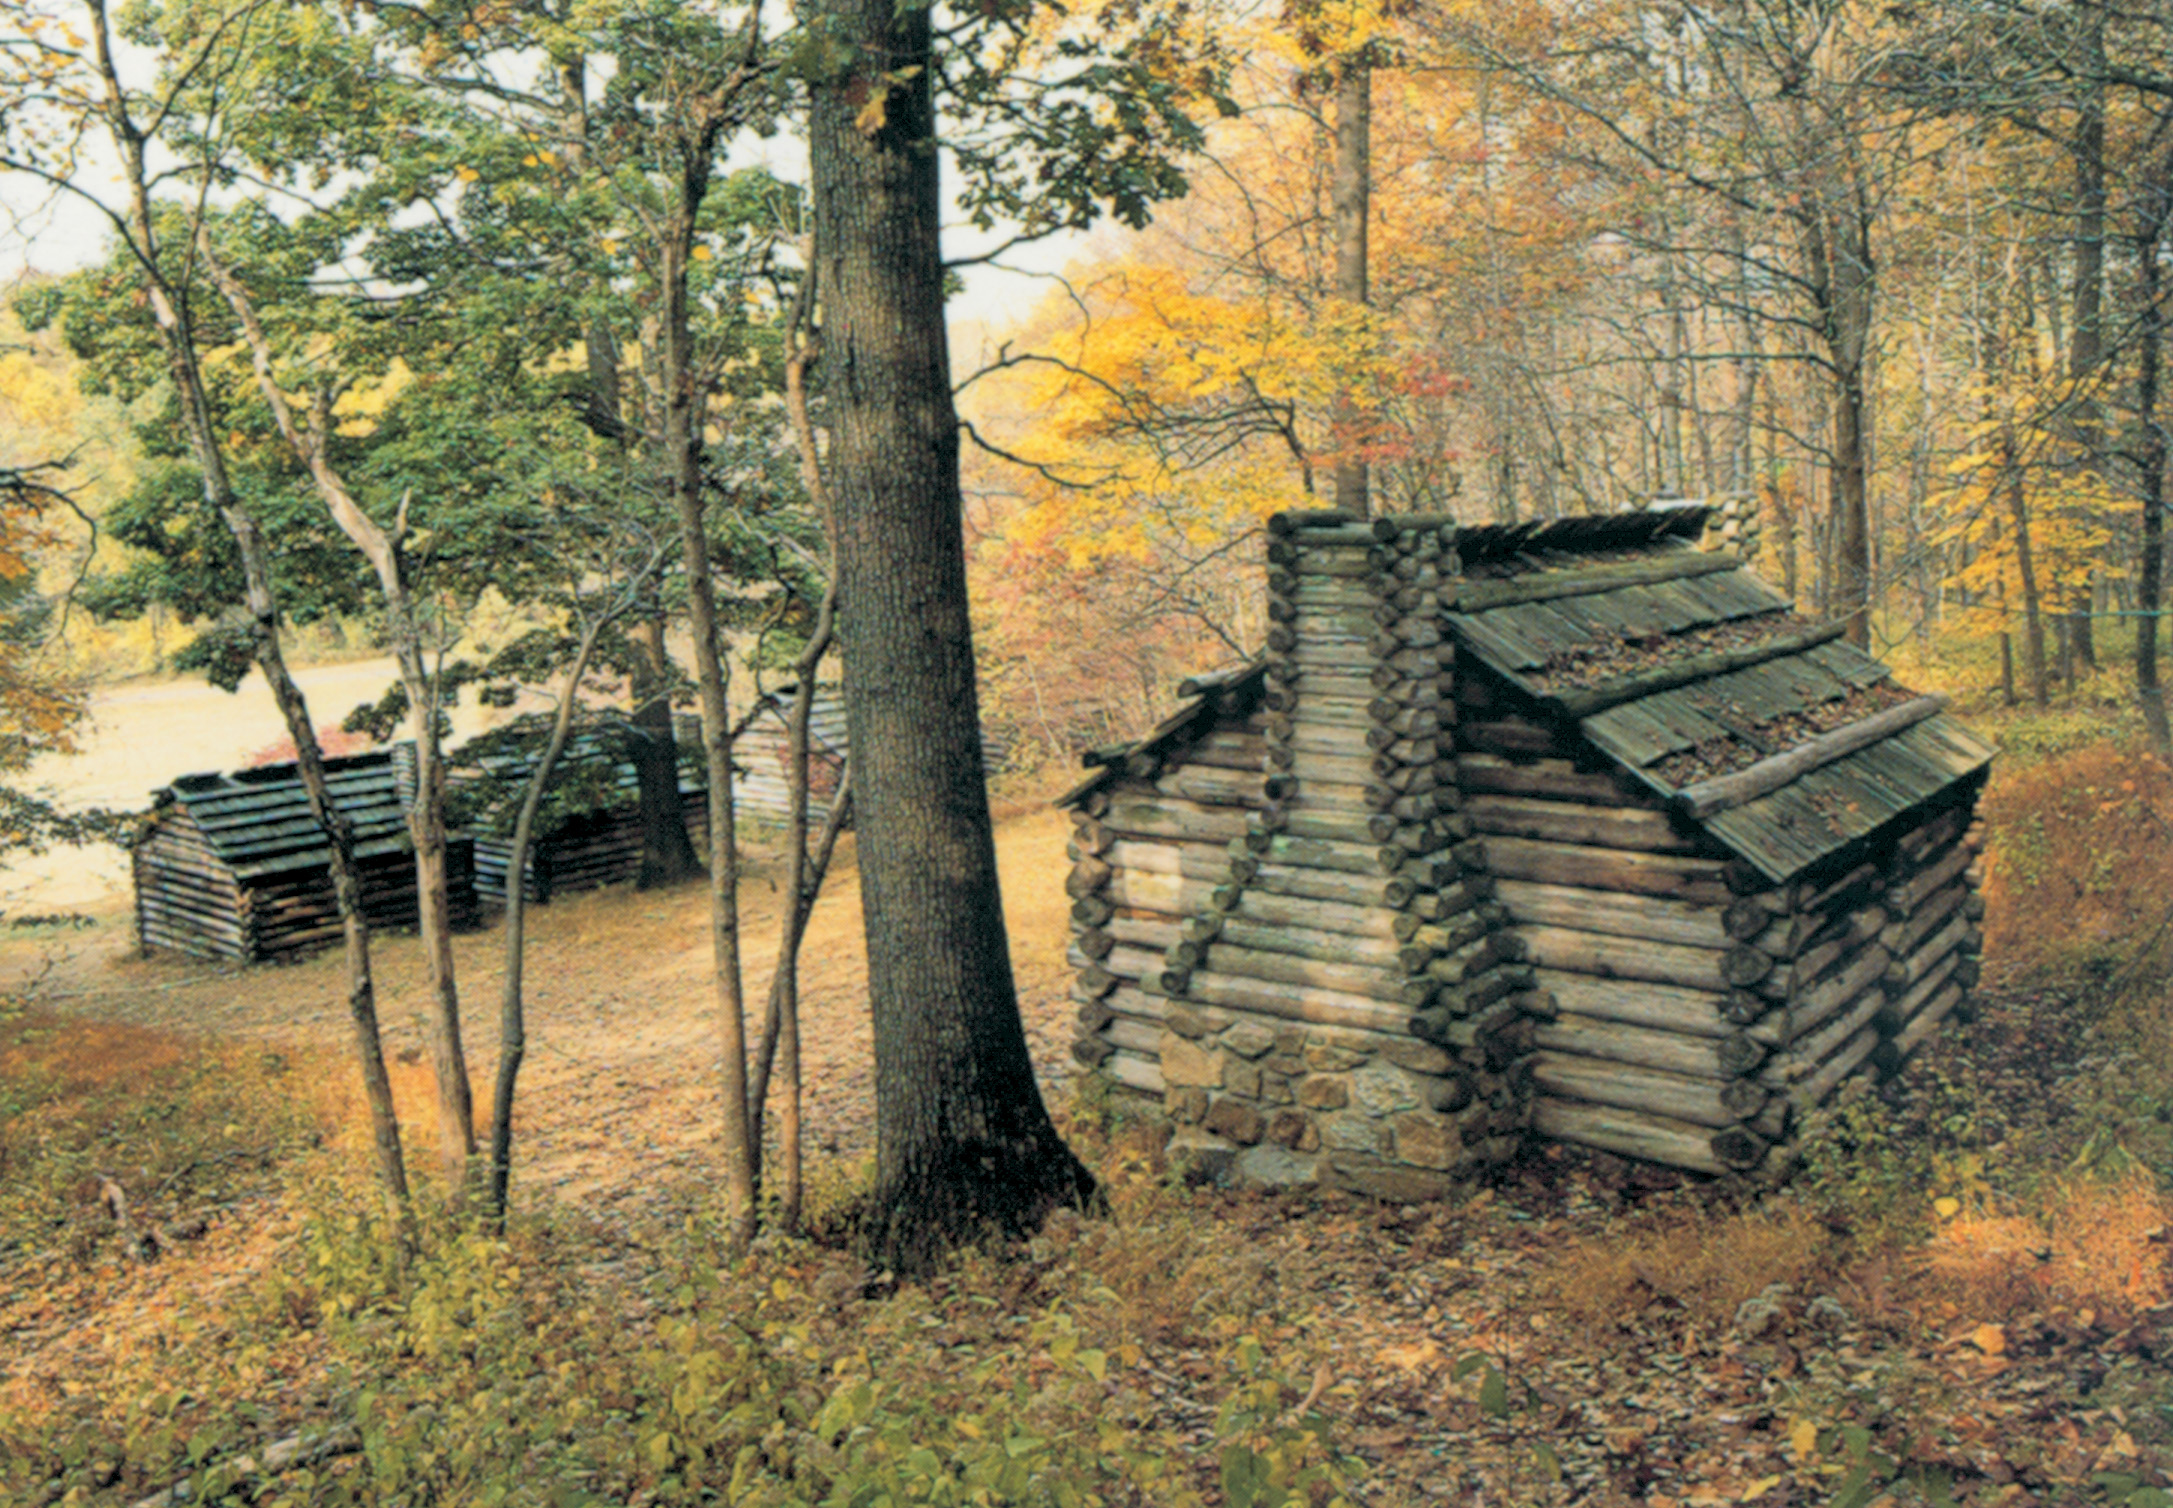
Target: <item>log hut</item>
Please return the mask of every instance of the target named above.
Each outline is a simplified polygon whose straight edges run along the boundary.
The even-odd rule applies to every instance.
[[[781,826],[790,817],[790,716],[796,689],[790,685],[762,694],[734,742],[735,800],[741,815]],[[809,821],[817,829],[828,819],[830,797],[838,790],[848,751],[846,715],[841,689],[827,685],[818,689],[811,707],[810,730],[811,775]],[[986,727],[982,730],[983,774],[993,776],[1004,767],[1011,746],[1002,734]]]
[[[1153,1097],[1178,1126],[1175,1150],[1241,1182],[1324,1182],[1402,1199],[1448,1188],[1510,1152],[1527,1133],[1713,1174],[1775,1167],[1800,1118],[1854,1072],[1891,1069],[1965,1008],[1979,965],[1976,800],[1994,752],[1931,697],[1912,695],[1832,624],[1808,622],[1743,564],[1744,530],[1706,539],[1715,510],[1694,507],[1465,530],[1446,518],[1287,513],[1270,520],[1266,653],[1248,666],[1180,686],[1186,705],[1139,741],[1087,753],[1095,773],[1070,793],[1077,1056],[1121,1092]]]
[[[735,803],[745,816],[781,825],[789,820],[791,755],[790,716],[796,688],[789,686],[763,695],[735,742]],[[817,830],[828,819],[830,802],[842,777],[847,748],[846,720],[842,695],[835,687],[819,687],[810,706],[810,757],[809,822]]]
[[[337,941],[341,930],[329,869],[329,840],[313,816],[296,765],[290,762],[233,772],[186,775],[153,794],[153,806],[139,824],[131,849],[139,946],[251,962],[291,958]],[[418,923],[418,901],[412,849],[392,756],[381,752],[325,760],[333,800],[352,822],[366,913],[373,927],[410,928]],[[455,925],[474,925],[476,914],[472,844],[459,837],[448,843],[448,872]]]
[[[528,903],[545,906],[555,896],[632,880],[639,874],[643,849],[638,772],[622,741],[632,733],[592,730],[572,737],[560,755],[531,843],[524,879]],[[513,827],[534,755],[511,749],[500,734],[486,744],[455,751],[448,763],[448,799],[474,830],[476,888],[487,902],[503,906],[506,897]],[[696,854],[708,852],[707,799],[698,721],[679,717],[676,728],[682,810]],[[539,736],[546,720],[536,715],[507,726],[532,723]]]

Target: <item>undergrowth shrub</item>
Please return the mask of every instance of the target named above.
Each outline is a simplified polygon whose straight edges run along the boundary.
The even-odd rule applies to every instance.
[[[2173,768],[2142,748],[2103,742],[2031,763],[2001,762],[1982,805],[1990,836],[1985,887],[1987,952],[2032,973],[2112,980],[2137,968],[2166,942],[2173,906]]]
[[[1806,1289],[1833,1276],[1838,1252],[1827,1227],[1801,1206],[1778,1201],[1753,1211],[1677,1214],[1567,1244],[1541,1276],[1537,1294],[1547,1306],[1584,1325],[1604,1330],[1619,1323],[1640,1323],[1654,1305],[1679,1312],[1685,1322],[1707,1329],[1726,1327],[1742,1304],[1776,1282]]]

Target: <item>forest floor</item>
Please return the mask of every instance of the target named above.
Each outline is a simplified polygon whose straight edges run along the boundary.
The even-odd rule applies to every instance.
[[[1361,1503],[2117,1503],[2152,1508],[2173,1478],[2173,1324],[2164,1197],[2114,1138],[2132,1065],[2103,1051],[2060,998],[1993,987],[1978,1025],[1941,1044],[1828,1132],[1850,1168],[1783,1193],[1726,1187],[1555,1148],[1464,1204],[1396,1208],[1328,1193],[1278,1195],[1183,1187],[1162,1170],[1152,1130],[1071,1092],[1062,820],[1041,810],[1004,822],[998,844],[1028,1037],[1052,1105],[1110,1188],[1116,1219],[1065,1225],[1004,1267],[981,1263],[901,1291],[828,1246],[773,1248],[766,1284],[811,1295],[787,1330],[843,1374],[873,1355],[932,1399],[969,1384],[946,1368],[1078,1325],[1099,1338],[1086,1428],[1134,1427],[1182,1463],[1166,1488],[1105,1488],[1110,1502],[1281,1502],[1229,1475],[1231,1430],[1249,1430],[1272,1476],[1272,1420],[1322,1420],[1315,1462]],[[516,1208],[550,1236],[578,1302],[626,1306],[625,1327],[657,1323],[659,1253],[713,1197],[718,1064],[703,891],[572,896],[531,914],[528,1063],[521,1086]],[[302,1221],[273,1182],[206,1174],[258,1155],[240,1144],[132,1173],[116,1163],[139,1225],[166,1238],[161,1261],[132,1261],[90,1177],[58,1190],[50,1238],[0,1240],[0,1455],[35,1444],[52,1464],[42,1501],[126,1501],[166,1481],[141,1419],[110,1396],[204,1335],[256,1333],[218,1306],[303,1263]],[[339,1079],[347,1030],[337,953],[282,967],[243,969],[133,952],[124,901],[0,934],[0,996],[27,1000],[46,1042],[77,1034],[112,1076],[204,1048],[233,1063]],[[810,1165],[817,1192],[850,1188],[872,1150],[872,1093],[860,909],[848,848],[808,936],[804,976]],[[164,1397],[165,1417],[229,1415],[210,1436],[257,1443],[337,1413],[332,1328],[306,1316],[234,1380]],[[379,952],[381,1009],[415,1162],[432,1147],[416,942],[388,937]],[[472,1076],[485,1089],[495,1059],[499,932],[459,940]],[[761,998],[775,944],[775,889],[760,870],[747,883],[750,998]],[[0,1089],[34,1057],[0,1017]],[[2058,1169],[2016,1202],[2008,1162]],[[1021,1389],[1055,1366],[1045,1353],[1021,1363]],[[675,1501],[655,1483],[614,1500]],[[1266,1383],[1266,1415],[1235,1412]],[[188,1465],[215,1448],[169,1446]],[[11,1148],[0,1113],[0,1182]]]

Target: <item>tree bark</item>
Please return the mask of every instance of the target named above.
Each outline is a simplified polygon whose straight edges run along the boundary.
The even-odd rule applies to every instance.
[[[855,774],[876,1070],[878,1162],[863,1235],[871,1258],[899,1272],[925,1271],[945,1250],[989,1230],[1016,1236],[1035,1229],[1051,1209],[1092,1200],[1097,1186],[1050,1123],[1027,1051],[1008,950],[985,787],[965,573],[956,417],[947,356],[928,11],[877,0],[822,0],[815,10],[853,62],[811,86],[810,155],[816,262],[824,293],[824,339],[846,700]]]

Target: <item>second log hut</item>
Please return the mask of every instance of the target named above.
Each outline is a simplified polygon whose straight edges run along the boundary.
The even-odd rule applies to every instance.
[[[1715,1174],[1760,1168],[1847,1075],[1895,1066],[1962,1008],[1979,966],[1975,804],[1994,752],[1931,697],[1912,695],[1832,624],[1808,622],[1725,547],[1702,549],[1709,510],[1685,508],[1463,530],[1446,518],[1287,513],[1270,521],[1267,652],[1253,664],[1181,687],[1188,703],[1141,741],[1088,755],[1098,772],[1071,793],[1078,1056],[1119,1090],[1153,1097],[1177,1123],[1183,1152],[1242,1182],[1327,1182],[1400,1199],[1446,1191],[1532,1134]]]

